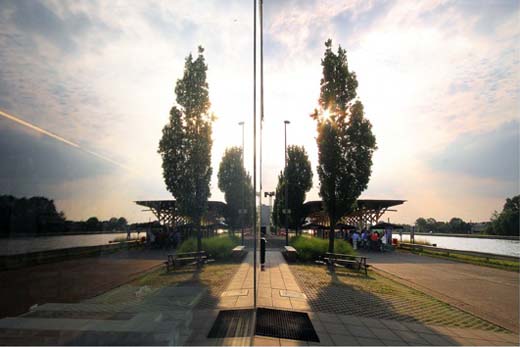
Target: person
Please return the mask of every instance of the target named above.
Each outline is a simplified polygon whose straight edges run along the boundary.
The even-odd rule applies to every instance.
[[[386,231],[387,230],[383,231],[383,235],[381,237],[381,249],[379,250],[384,251],[386,250],[387,240],[387,235]]]
[[[371,249],[374,250],[378,248],[379,238],[379,236],[378,232],[374,231],[373,231],[370,238],[371,244]]]
[[[127,240],[130,240],[131,237],[131,233],[129,228],[127,231]]]
[[[368,239],[367,231],[364,229],[363,228],[361,235],[361,247],[363,248],[367,248],[367,237]]]
[[[359,233],[358,235],[357,231],[354,231],[352,235],[352,241],[353,249],[356,250],[357,250],[357,247],[359,239]]]

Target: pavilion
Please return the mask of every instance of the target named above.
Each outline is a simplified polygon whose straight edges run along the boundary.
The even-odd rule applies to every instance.
[[[360,229],[363,228],[367,228],[377,223],[383,215],[384,213],[395,210],[389,208],[403,204],[407,200],[394,200],[372,199],[358,199],[355,210],[341,217],[336,227],[338,229],[349,229],[353,226]],[[310,224],[319,226],[323,229],[328,229],[330,225],[329,219],[322,201],[318,200],[314,201],[309,201],[304,204],[304,209]]]
[[[184,234],[191,234],[195,231],[195,227],[190,217],[180,214],[178,211],[175,200],[171,199],[172,200],[157,200],[135,201],[136,204],[148,208],[146,211],[151,211],[156,217],[161,226],[165,229],[175,229],[180,231]],[[214,235],[217,229],[223,229],[227,228],[225,221],[225,210],[228,206],[224,202],[216,201],[208,201],[208,209],[202,218],[201,224],[203,233],[203,237]]]

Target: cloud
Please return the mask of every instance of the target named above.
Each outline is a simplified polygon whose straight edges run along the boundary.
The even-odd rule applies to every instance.
[[[508,181],[519,182],[520,137],[519,128],[520,125],[518,121],[511,121],[501,125],[497,128],[483,133],[469,133],[463,134],[458,137],[430,161],[431,167],[436,170],[459,173],[471,176],[494,179],[498,181]]]

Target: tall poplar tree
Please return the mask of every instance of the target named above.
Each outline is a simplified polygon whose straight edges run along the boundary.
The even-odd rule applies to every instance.
[[[313,175],[310,161],[304,147],[302,146],[290,145],[287,150],[287,167],[284,172],[280,172],[276,189],[273,211],[273,220],[277,226],[284,224],[285,216],[282,209],[285,209],[285,184],[287,184],[288,192],[288,203],[287,205],[291,212],[288,216],[289,227],[297,231],[300,229],[306,214],[303,209],[303,205],[305,201],[306,194],[312,187],[312,179]]]
[[[197,248],[200,252],[202,248],[201,237],[201,224],[202,218],[207,209],[207,202],[210,195],[210,180],[212,172],[211,164],[212,132],[213,115],[209,113],[210,105],[208,86],[206,79],[207,66],[203,55],[204,49],[199,46],[197,58],[194,60],[190,52],[185,61],[183,77],[177,80],[175,90],[177,104],[171,108],[169,121],[163,129],[158,151],[162,158],[163,177],[167,188],[175,198],[179,213],[189,217],[197,228]]]
[[[311,116],[317,123],[317,139],[319,163],[317,170],[320,181],[320,195],[329,218],[330,225],[329,240],[329,253],[334,251],[335,226],[340,219],[355,208],[356,200],[366,188],[370,179],[373,153],[377,148],[370,121],[364,117],[364,110],[361,101],[356,100],[358,83],[355,72],[349,72],[346,51],[339,46],[337,53],[332,52],[332,42],[329,38],[325,43],[326,49],[322,60],[323,74],[320,85],[319,109],[315,110]]]

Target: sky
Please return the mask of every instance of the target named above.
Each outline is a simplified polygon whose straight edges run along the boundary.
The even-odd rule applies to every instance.
[[[211,200],[224,200],[217,183],[218,165],[226,147],[242,145],[240,122],[245,121],[245,161],[250,171],[253,165],[253,1],[68,1],[0,0],[0,193],[21,196],[43,195],[52,198],[69,219],[83,220],[93,215],[103,219],[123,215],[130,221],[146,221],[152,216],[132,201],[173,198],[164,185],[160,158],[157,149],[162,129],[175,102],[174,84],[182,75],[185,57],[200,45],[205,47],[211,108],[217,118],[213,125]],[[419,216],[445,220],[457,216],[469,221],[483,221],[502,208],[505,198],[519,194],[520,26],[520,1],[286,1],[264,0],[264,68],[265,120],[263,126],[262,190],[275,191],[277,176],[284,164],[284,120],[289,120],[287,142],[306,147],[314,172],[314,187],[307,195],[307,200],[318,200],[316,125],[309,115],[317,106],[324,42],[331,37],[335,50],[339,44],[347,50],[349,69],[356,72],[359,84],[358,96],[365,106],[365,116],[371,121],[378,146],[373,159],[371,182],[361,198],[400,199],[408,201],[383,217],[397,223],[413,223]]]

